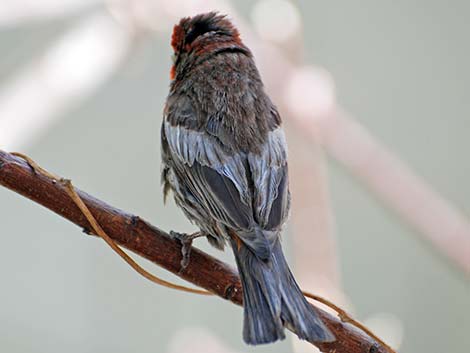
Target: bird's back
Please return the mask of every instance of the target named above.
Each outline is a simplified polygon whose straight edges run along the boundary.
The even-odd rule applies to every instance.
[[[280,119],[274,106],[265,92],[258,72],[251,56],[243,52],[222,51],[206,57],[203,61],[197,62],[187,69],[184,82],[176,82],[172,85],[168,102],[170,106],[174,101],[187,100],[188,114],[191,105],[193,121],[186,116],[175,116],[171,123],[192,128],[198,131],[204,131],[215,137],[229,150],[247,152],[257,152],[266,141],[268,133],[280,125]]]

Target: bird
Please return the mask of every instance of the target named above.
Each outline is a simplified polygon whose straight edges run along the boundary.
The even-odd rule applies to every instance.
[[[183,267],[190,261],[189,251],[193,238],[205,235],[211,245],[222,250],[227,243],[233,251],[243,289],[243,340],[250,345],[266,344],[285,338],[285,328],[291,329],[301,339],[311,342],[330,342],[336,339],[320,318],[317,311],[304,297],[289,268],[281,246],[281,231],[289,215],[290,203],[286,141],[278,111],[266,93],[252,53],[242,41],[238,30],[227,17],[215,11],[181,19],[174,27],[170,42],[174,53],[170,76],[170,88],[163,111],[161,130],[162,178],[164,200],[171,191],[176,204],[190,221],[201,231],[191,234],[171,232],[182,243]]]

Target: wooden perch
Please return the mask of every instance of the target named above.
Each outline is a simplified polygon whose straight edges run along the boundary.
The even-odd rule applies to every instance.
[[[183,271],[180,266],[181,256],[181,245],[170,237],[167,233],[151,225],[138,217],[113,207],[77,189],[77,192],[106,233],[118,244],[145,258],[188,281],[238,305],[242,305],[242,290],[237,272],[230,266],[195,248],[192,249],[189,265]],[[86,218],[69,196],[63,184],[47,176],[35,173],[29,165],[22,159],[0,150],[0,184],[40,204],[81,227],[87,232],[91,232],[91,228]],[[329,343],[318,343],[314,344],[323,352],[348,353],[384,353],[388,352],[387,348],[351,325],[342,321],[321,309],[317,308],[322,319],[336,337],[336,341]]]

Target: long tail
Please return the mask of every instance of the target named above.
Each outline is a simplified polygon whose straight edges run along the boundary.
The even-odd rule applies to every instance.
[[[273,342],[285,338],[284,327],[289,327],[302,339],[312,342],[328,342],[333,341],[334,337],[320,319],[314,308],[307,302],[288,267],[278,239],[274,245],[270,259],[266,261],[260,259],[244,244],[235,240],[231,243],[234,252],[244,292],[244,317],[243,338],[246,343],[255,345]]]

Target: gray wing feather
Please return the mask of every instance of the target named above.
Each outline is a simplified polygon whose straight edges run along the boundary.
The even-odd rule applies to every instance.
[[[191,167],[196,161],[203,166],[211,168],[230,179],[236,187],[241,197],[241,201],[246,204],[250,203],[248,188],[248,183],[246,175],[245,168],[243,164],[242,155],[236,154],[232,156],[225,152],[216,139],[202,132],[191,130],[181,126],[172,126],[165,120],[164,125],[165,133],[171,150],[176,158],[181,162]]]
[[[255,188],[255,211],[258,221],[262,228],[269,229],[281,228],[287,218],[289,206],[288,180],[287,173],[287,152],[284,131],[279,128],[269,133],[267,141],[263,147],[260,155],[249,154],[248,159]],[[270,216],[273,210],[273,206],[280,208],[274,212],[279,215],[278,223],[274,222],[270,222]],[[284,201],[280,204],[275,202],[278,199]]]

